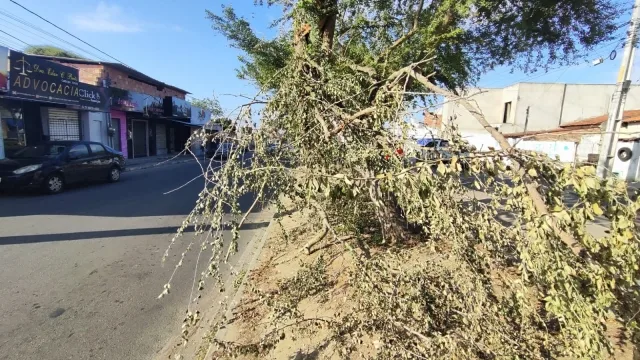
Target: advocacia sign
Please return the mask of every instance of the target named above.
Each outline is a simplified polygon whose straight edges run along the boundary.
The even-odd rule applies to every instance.
[[[80,105],[80,100],[78,76],[78,70],[74,68],[66,66],[37,57],[28,55],[15,51],[11,51],[9,57],[9,94],[14,97],[35,100],[72,105]]]

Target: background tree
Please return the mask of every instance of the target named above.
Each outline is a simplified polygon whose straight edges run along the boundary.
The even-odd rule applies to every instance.
[[[201,108],[207,110],[211,112],[211,116],[215,119],[223,116],[223,112],[222,108],[218,99],[213,95],[212,97],[199,99],[197,98],[191,98],[190,101],[193,106]]]
[[[84,59],[84,58],[70,51],[65,50],[54,46],[48,45],[32,45],[34,46],[29,46],[24,49],[24,52],[29,54],[49,56],[63,57],[80,59]]]

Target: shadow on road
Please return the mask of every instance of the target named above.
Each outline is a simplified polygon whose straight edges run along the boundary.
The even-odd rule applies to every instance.
[[[155,228],[123,229],[66,233],[52,234],[25,235],[0,237],[0,245],[27,244],[34,243],[94,239],[106,238],[133,237],[137,236],[156,235],[171,234],[176,233],[177,227],[157,227]],[[259,222],[257,223],[245,223],[240,230],[253,230],[267,227],[270,222]],[[194,232],[193,226],[184,231],[190,233]],[[224,230],[230,230],[230,226],[226,226]]]

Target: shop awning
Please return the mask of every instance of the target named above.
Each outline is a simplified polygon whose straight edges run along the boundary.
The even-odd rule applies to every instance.
[[[186,126],[190,127],[199,128],[203,127],[203,125],[195,124],[191,124],[193,123],[178,120],[172,119],[168,119],[169,121],[180,124]]]

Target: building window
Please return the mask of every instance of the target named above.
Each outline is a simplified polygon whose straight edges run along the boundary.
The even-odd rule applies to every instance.
[[[48,108],[49,134],[49,139],[53,141],[58,140],[81,140],[80,122],[78,112],[74,110],[70,110],[59,108]]]
[[[628,123],[624,122],[621,124],[621,127],[624,129],[628,129],[629,125]]]
[[[504,105],[503,123],[507,124],[510,119],[511,115],[511,107],[512,103],[510,102],[506,102]]]

